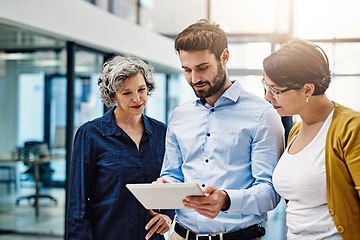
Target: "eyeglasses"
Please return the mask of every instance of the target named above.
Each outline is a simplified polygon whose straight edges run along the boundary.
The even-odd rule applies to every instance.
[[[262,82],[264,87],[267,93],[270,89],[270,92],[276,100],[277,98],[278,100],[278,95],[280,94],[294,89],[290,88],[287,88],[283,90],[279,91],[278,91],[273,88],[268,86],[263,77]]]

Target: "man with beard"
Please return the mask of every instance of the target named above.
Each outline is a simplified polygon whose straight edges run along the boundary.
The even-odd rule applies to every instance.
[[[274,209],[280,200],[272,185],[272,176],[273,170],[283,149],[283,129],[280,118],[270,104],[262,99],[242,89],[238,81],[230,81],[227,72],[226,67],[229,57],[226,34],[216,23],[212,24],[206,20],[200,20],[187,28],[177,35],[175,42],[175,48],[179,55],[186,79],[195,92],[197,98],[176,108],[172,114],[168,125],[165,155],[160,178],[155,182],[160,183],[196,182],[203,187],[204,197],[187,197],[182,201],[186,209],[180,209],[176,211],[175,230],[169,240],[196,239],[234,239],[260,239],[266,233],[261,224],[267,217],[267,211]]]

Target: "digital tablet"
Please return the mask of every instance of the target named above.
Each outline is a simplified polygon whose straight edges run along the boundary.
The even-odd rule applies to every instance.
[[[180,209],[185,208],[182,202],[182,200],[186,198],[186,196],[205,196],[199,185],[195,183],[163,183],[159,184],[127,184],[126,186],[131,192],[146,209]]]

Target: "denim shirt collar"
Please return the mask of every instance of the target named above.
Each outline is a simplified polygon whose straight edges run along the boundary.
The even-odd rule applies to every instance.
[[[119,136],[126,135],[126,134],[116,123],[114,115],[114,111],[116,108],[116,106],[114,106],[104,114],[101,118],[101,127],[103,136],[109,136],[114,135]],[[150,123],[149,119],[148,118],[145,114],[142,114],[142,118],[144,125],[145,128],[144,133],[148,133],[146,134],[151,135],[153,134],[153,127]]]
[[[243,90],[243,89],[239,82],[235,80],[236,81],[232,81],[231,80],[232,84],[220,97],[215,103],[214,107],[230,104],[236,103],[240,97],[240,95]],[[202,103],[200,98],[196,98],[193,102],[194,105],[200,105],[198,104],[205,105],[206,105],[206,103],[204,104]]]

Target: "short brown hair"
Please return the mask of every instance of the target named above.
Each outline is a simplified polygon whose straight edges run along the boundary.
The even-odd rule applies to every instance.
[[[301,89],[306,83],[310,83],[314,84],[315,88],[313,95],[319,95],[324,94],[331,81],[331,77],[328,58],[322,48],[312,42],[294,39],[288,42],[283,44],[280,49],[274,52],[263,61],[264,72],[273,82],[279,86],[286,87],[293,89]]]
[[[202,19],[189,26],[180,33],[177,36],[175,40],[175,48],[178,53],[182,50],[187,51],[204,50],[208,50],[216,56],[216,58],[220,60],[220,57],[224,49],[228,47],[228,43],[226,33],[221,29],[219,24],[213,23],[212,25],[207,19]]]

